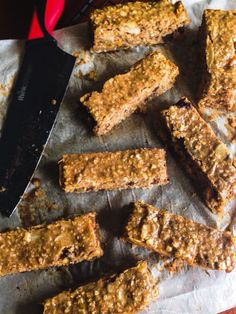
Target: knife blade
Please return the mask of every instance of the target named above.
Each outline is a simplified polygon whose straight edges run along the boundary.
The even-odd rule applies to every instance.
[[[29,183],[34,171],[37,166],[54,124],[72,72],[75,62],[75,57],[65,52],[59,48],[56,41],[51,35],[52,28],[58,19],[64,5],[64,0],[50,0],[46,1],[38,0],[36,3],[36,12],[34,15],[28,39],[26,43],[24,58],[11,94],[0,140],[0,210],[2,214],[10,216],[16,207]]]

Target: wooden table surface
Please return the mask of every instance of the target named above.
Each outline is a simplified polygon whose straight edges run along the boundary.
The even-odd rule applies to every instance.
[[[26,38],[29,27],[33,10],[34,2],[33,0],[23,0],[19,1],[13,0],[0,0],[0,39]],[[57,25],[57,28],[59,28],[75,24],[81,21],[81,17],[83,20],[87,17],[82,17],[79,13],[81,8],[86,1],[82,0],[66,0],[65,8],[62,16]],[[236,308],[220,313],[221,314],[236,314]],[[99,6],[103,1],[101,0],[96,0],[96,6]],[[119,2],[116,0],[112,0],[109,2]]]

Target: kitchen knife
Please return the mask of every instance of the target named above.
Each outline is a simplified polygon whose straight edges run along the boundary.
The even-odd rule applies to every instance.
[[[42,153],[52,129],[70,78],[75,62],[75,58],[58,47],[56,41],[51,34],[64,8],[64,0],[36,0],[35,9],[27,41],[26,41],[24,57],[17,77],[9,98],[9,102],[6,116],[1,133],[0,144],[0,210],[3,215],[10,216],[19,202],[39,162]]]

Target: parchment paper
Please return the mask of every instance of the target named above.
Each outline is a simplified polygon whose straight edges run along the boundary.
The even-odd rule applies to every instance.
[[[160,298],[147,309],[145,313],[170,313],[187,314],[200,313],[204,314],[217,313],[226,309],[236,306],[236,270],[230,273],[211,271],[206,272],[198,268],[192,269],[186,268],[171,276],[167,271],[160,272],[161,262],[158,262],[158,256],[141,249],[134,249],[128,244],[119,239],[120,230],[127,213],[125,206],[132,201],[141,199],[158,207],[166,209],[210,226],[223,228],[227,227],[233,231],[236,226],[235,206],[232,202],[226,211],[225,219],[219,224],[216,218],[201,202],[191,182],[168,152],[168,169],[170,182],[167,186],[143,190],[139,189],[118,191],[93,192],[84,194],[65,194],[58,185],[58,169],[57,162],[63,153],[106,151],[111,151],[142,147],[163,147],[158,138],[158,130],[156,126],[156,111],[176,102],[184,94],[194,101],[199,82],[197,29],[200,24],[202,11],[205,7],[228,9],[236,9],[236,0],[189,1],[183,1],[187,8],[192,22],[185,35],[156,49],[161,49],[180,66],[181,74],[172,90],[150,102],[145,113],[134,114],[112,130],[108,135],[101,137],[94,137],[87,121],[87,114],[82,111],[79,101],[80,96],[91,90],[99,90],[104,82],[115,74],[123,72],[148,52],[148,48],[136,48],[129,51],[94,55],[82,52],[88,45],[87,24],[70,27],[56,32],[56,36],[64,50],[78,55],[78,63],[75,68],[53,132],[50,138],[39,166],[34,176],[41,179],[43,191],[47,194],[34,194],[22,202],[21,209],[34,211],[34,218],[27,222],[22,214],[20,219],[19,210],[9,219],[0,217],[0,230],[12,229],[17,226],[48,222],[60,217],[66,217],[94,210],[98,213],[98,218],[102,231],[102,238],[105,245],[105,256],[91,263],[83,263],[66,268],[45,270],[8,276],[0,278],[0,314],[42,313],[42,308],[37,304],[44,299],[68,287],[75,287],[84,282],[100,277],[104,274],[118,271],[133,265],[141,258],[148,259],[154,273],[160,280]],[[8,94],[18,68],[23,46],[23,41],[9,40],[0,42],[0,123],[2,123],[6,108]],[[223,123],[216,125],[213,120],[213,126],[232,151],[233,145],[225,135]],[[35,191],[35,187],[31,185],[27,191]],[[81,64],[85,58],[87,64]]]

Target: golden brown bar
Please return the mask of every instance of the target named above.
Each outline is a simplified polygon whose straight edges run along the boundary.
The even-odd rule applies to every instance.
[[[144,105],[146,100],[151,97],[160,95],[162,94],[172,87],[179,72],[177,66],[169,60],[159,51],[155,51],[134,65],[128,73],[124,74],[118,75],[106,81],[101,92],[94,92],[84,95],[81,99],[81,101],[88,110],[93,118],[95,125],[94,131],[96,135],[103,135],[112,129],[112,128],[139,108]]]
[[[166,110],[162,111],[158,122],[159,126],[159,134],[163,140],[167,143],[177,156],[179,161],[182,163],[183,168],[196,184],[197,189],[208,207],[215,213],[221,215],[223,214],[226,203],[232,199],[236,193],[236,168],[234,162],[231,158],[227,148],[216,136],[210,127],[201,117],[197,111],[185,97],[175,105]]]
[[[164,149],[148,148],[140,149],[112,152],[105,152],[78,154],[64,155],[59,162],[60,174],[60,183],[65,192],[84,192],[102,190],[127,189],[130,188],[146,188],[154,184],[163,185],[168,183],[165,154]]]
[[[159,0],[161,1],[156,1],[140,2],[142,1],[124,3],[112,6],[108,6],[102,9],[96,9],[90,16],[90,22],[92,27],[94,43],[93,43],[92,51],[99,52],[110,51],[120,49],[126,49],[135,46],[154,45],[162,42],[164,37],[189,24],[190,20],[189,20],[185,9],[183,5],[180,1],[174,4],[167,0]]]
[[[26,229],[19,229],[0,234],[0,276],[13,273],[29,271],[46,268],[53,266],[62,266],[80,262],[86,260],[88,261],[100,256],[104,253],[101,249],[94,212],[67,220],[61,220],[48,225],[40,225]]]
[[[236,54],[235,50],[236,44],[235,45],[236,31],[236,10],[229,11],[215,10],[204,10],[203,19],[200,33],[203,59],[203,74],[201,86],[201,99],[199,103],[199,107],[201,111],[208,107],[219,109],[224,109],[228,111],[236,111]]]
[[[81,287],[72,292],[68,291],[63,292],[53,298],[46,300],[44,304],[44,314],[62,314],[66,313],[87,314],[108,314],[112,313],[117,314],[134,314],[142,310],[158,296],[157,282],[153,277],[148,268],[146,262],[140,262],[137,266],[126,270],[118,276],[108,277]]]
[[[182,261],[191,266],[200,266],[204,268],[219,270],[224,270],[228,272],[232,271],[235,265],[236,251],[236,239],[230,232],[217,230],[175,214],[155,208],[140,201],[132,204],[132,211],[125,229],[125,238],[132,243],[154,251],[164,256],[172,257],[178,260]]]

